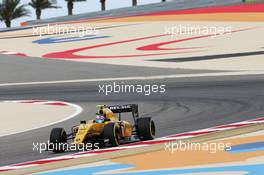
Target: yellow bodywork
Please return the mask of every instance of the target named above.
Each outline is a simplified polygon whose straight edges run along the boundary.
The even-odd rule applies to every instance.
[[[111,122],[115,122],[118,123],[118,117],[109,109],[103,105],[99,105],[97,106],[98,110],[98,114],[101,115],[105,117],[105,122],[103,123],[97,123],[93,120],[87,121],[89,122],[85,124],[81,124],[73,129],[73,131],[75,135],[74,142],[72,143],[77,144],[81,144],[85,142],[86,140],[87,139],[101,136],[105,125]],[[119,130],[122,131],[122,136],[125,137],[131,137],[132,133],[132,126],[127,122],[123,121],[121,127],[123,127]]]
[[[85,139],[87,138],[91,138],[96,136],[100,136],[103,130],[105,123],[96,123],[92,120],[91,120],[86,124],[80,124],[77,131],[76,136],[75,134],[74,144],[79,144],[84,143]]]

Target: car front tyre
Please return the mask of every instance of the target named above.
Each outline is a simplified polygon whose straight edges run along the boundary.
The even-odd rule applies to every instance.
[[[62,128],[53,128],[50,134],[50,141],[51,145],[48,146],[51,147],[52,147],[54,153],[58,153],[63,152],[65,151],[65,147],[67,143],[67,136],[66,131]]]

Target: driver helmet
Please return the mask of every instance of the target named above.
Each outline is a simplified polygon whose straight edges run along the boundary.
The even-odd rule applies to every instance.
[[[95,119],[96,122],[99,123],[103,123],[105,119],[104,116],[98,115],[97,115]]]

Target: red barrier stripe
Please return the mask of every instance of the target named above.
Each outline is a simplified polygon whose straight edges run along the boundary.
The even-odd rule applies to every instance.
[[[201,8],[182,10],[175,10],[159,12],[156,12],[144,15],[142,16],[149,16],[156,15],[154,16],[161,15],[173,15],[192,14],[199,14],[218,13],[251,13],[264,12],[264,4],[241,4],[239,5],[226,6],[208,7]]]
[[[58,102],[53,102],[49,103],[44,103],[44,105],[48,105],[61,106],[68,106],[64,103]]]
[[[264,121],[264,118],[257,118],[259,119],[250,120],[253,121]]]
[[[247,124],[234,124],[226,125],[215,127],[216,128],[220,129],[221,128],[225,128],[238,127],[247,126],[251,124],[249,123]]]

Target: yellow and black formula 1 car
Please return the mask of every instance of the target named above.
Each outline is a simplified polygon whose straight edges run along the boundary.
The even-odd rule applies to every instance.
[[[120,144],[143,140],[150,140],[154,139],[155,133],[155,125],[153,120],[149,117],[139,117],[137,104],[128,104],[124,105],[114,105],[110,106],[102,105],[97,105],[98,112],[95,120],[85,121],[81,121],[80,125],[72,127],[72,133],[67,135],[65,130],[62,128],[56,128],[52,129],[50,136],[50,144],[63,145],[63,143],[67,143],[67,140],[73,140],[72,144],[76,145],[80,145],[88,143],[99,143],[100,147],[115,146],[119,146]],[[130,123],[121,119],[121,113],[127,113],[132,112],[133,124]],[[52,152],[62,152],[66,149],[62,147],[54,147]]]

